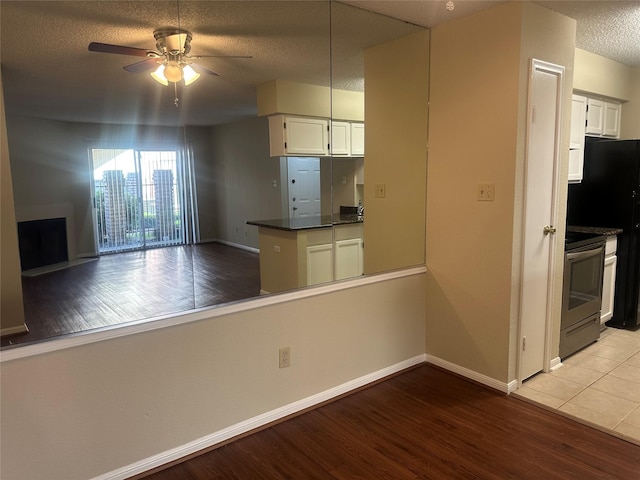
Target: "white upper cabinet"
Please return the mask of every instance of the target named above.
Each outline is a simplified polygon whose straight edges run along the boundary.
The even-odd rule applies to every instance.
[[[364,156],[364,123],[351,123],[351,152],[352,156]]]
[[[604,116],[603,127],[603,135],[611,137],[619,137],[620,131],[620,116],[621,104],[605,102]]]
[[[604,121],[604,114],[605,102],[598,99],[589,98],[587,101],[587,115],[586,134],[598,135],[602,135],[604,129],[603,125]]]
[[[621,104],[594,98],[587,98],[587,105],[588,103],[586,134],[590,136],[604,136],[618,138],[620,131],[620,114]]]
[[[584,151],[585,139],[585,130],[587,106],[587,98],[583,96],[573,94],[572,99],[571,126],[570,135],[570,145],[569,166],[568,179],[569,183],[581,182],[583,175]]]
[[[364,124],[344,121],[330,121],[326,119],[279,115],[269,116],[270,156],[327,156],[346,157],[353,156],[360,157],[364,156]],[[329,142],[329,128],[331,133]]]
[[[331,121],[331,155],[336,156],[349,156],[351,153],[351,124],[347,122]]]
[[[332,133],[331,154],[334,156],[347,156],[360,157],[364,156],[364,123],[345,122],[337,121],[331,121],[331,127]]]
[[[269,118],[270,156],[300,155],[307,156],[328,156],[329,133],[328,135],[329,122],[323,119],[299,117],[286,117],[282,115],[270,116]]]

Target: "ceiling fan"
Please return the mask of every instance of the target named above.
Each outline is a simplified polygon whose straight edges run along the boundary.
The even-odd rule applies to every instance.
[[[150,73],[155,80],[164,85],[168,85],[168,82],[176,83],[184,80],[186,85],[191,84],[203,74],[219,76],[219,74],[191,61],[195,59],[220,57],[229,58],[253,58],[249,56],[227,55],[212,55],[190,56],[192,33],[182,28],[167,27],[158,29],[153,32],[156,43],[156,50],[108,44],[96,42],[90,42],[88,51],[143,57],[148,57],[145,60],[123,67],[127,71],[133,73]]]

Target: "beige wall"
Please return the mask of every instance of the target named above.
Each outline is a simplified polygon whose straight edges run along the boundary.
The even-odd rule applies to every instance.
[[[558,14],[527,1],[523,6],[522,24],[523,29],[520,71],[521,70],[518,142],[518,159],[522,159],[526,143],[526,115],[528,88],[527,77],[532,57],[565,67],[563,99],[562,131],[560,141],[561,158],[556,170],[557,188],[555,192],[556,226],[558,232],[555,236],[555,271],[551,272],[552,278],[551,319],[551,343],[549,347],[552,359],[557,357],[559,350],[559,339],[564,263],[564,238],[568,184],[568,171],[573,80],[575,69],[575,55],[576,21],[568,17]],[[522,239],[519,233],[523,231],[522,219],[525,179],[524,172],[525,164],[520,161],[516,168],[516,186],[514,228],[513,277],[514,281],[520,282],[520,262],[522,251]],[[518,333],[519,283],[516,283],[512,291],[511,338],[509,379],[515,379],[516,355],[520,343],[517,337]]]
[[[284,114],[330,118],[337,120],[364,121],[364,94],[360,92],[342,90],[321,86],[283,80],[274,80],[258,86],[257,91],[257,112],[259,116],[265,116],[277,114]]]
[[[429,31],[423,31],[368,49],[365,53],[365,78],[366,84],[365,107],[365,165],[366,179],[364,191],[365,218],[364,227],[364,273],[372,273],[424,263],[425,235],[425,201],[427,149],[429,63]],[[386,185],[386,198],[375,198],[374,189],[376,184]]]
[[[6,129],[4,99],[2,88],[1,75],[0,78],[0,229],[0,335],[21,333],[26,332],[21,281],[21,271],[18,244],[17,227],[14,209],[13,190]]]
[[[607,58],[601,56],[581,49],[575,49],[575,74],[573,84],[573,89],[579,91],[603,96],[626,101],[631,100],[632,96],[632,89],[631,68]]]
[[[533,4],[510,2],[477,14],[438,26],[432,31],[428,185],[427,198],[427,354],[504,382],[515,380],[517,320],[519,285],[520,238],[524,188],[525,129],[529,62],[531,57],[565,65],[570,72],[573,61],[571,31],[575,32],[575,22]],[[475,199],[479,183],[495,183],[495,202],[480,202]]]
[[[206,239],[215,239],[234,244],[258,248],[258,227],[246,225],[246,221],[281,218],[281,189],[287,187],[282,185],[280,175],[280,159],[276,157],[269,157],[268,119],[258,117],[244,121],[212,127],[210,138],[212,155],[209,160],[213,168],[212,193],[215,199],[213,209],[201,204],[200,209],[207,211],[211,222],[215,223],[215,237],[205,230],[201,236]],[[276,180],[276,188],[272,185]]]
[[[252,418],[305,399],[424,354],[424,273],[231,314],[49,353],[3,362],[1,372],[2,449],[0,478],[7,479],[88,479],[200,439]],[[291,368],[278,369],[278,348],[291,347]]]
[[[511,254],[513,243],[513,224],[520,65],[520,9],[513,3],[436,27],[432,30],[428,184],[427,197],[427,353],[502,381],[507,381],[511,291]],[[476,202],[478,183],[495,183],[495,202]]]
[[[640,67],[635,67],[630,70],[631,80],[631,94],[630,92],[631,101],[622,105],[621,124],[621,139],[640,139]]]
[[[640,138],[640,67],[633,68],[596,54],[579,49],[575,50],[575,71],[573,87],[575,91],[594,96],[600,96],[622,101],[621,126],[620,139],[635,139]]]

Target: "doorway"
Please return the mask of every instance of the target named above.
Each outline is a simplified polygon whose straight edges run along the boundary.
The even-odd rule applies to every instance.
[[[320,158],[314,157],[287,157],[288,181],[288,203],[289,219],[314,216],[321,216],[321,187]]]
[[[555,234],[557,222],[557,172],[560,159],[561,120],[562,116],[564,67],[533,59],[530,66],[527,134],[522,269],[520,309],[520,330],[518,356],[518,380],[522,381],[541,371],[548,370],[550,363],[551,324],[554,286],[555,256]]]
[[[92,148],[90,154],[92,169],[92,186],[95,213],[94,232],[99,255],[119,252],[185,244],[187,240],[187,189],[185,170],[186,166],[179,149],[136,149]]]

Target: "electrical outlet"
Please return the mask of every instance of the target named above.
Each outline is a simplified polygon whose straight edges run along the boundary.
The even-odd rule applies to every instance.
[[[279,349],[279,368],[286,368],[290,366],[290,347],[284,347]]]
[[[479,184],[477,191],[477,201],[494,201],[495,193],[495,184]]]
[[[378,198],[385,198],[386,194],[386,184],[375,184],[375,197]]]
[[[273,249],[275,253],[280,253],[281,251],[281,249],[279,245],[274,245]]]

